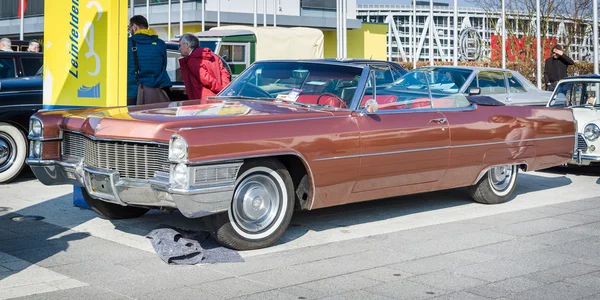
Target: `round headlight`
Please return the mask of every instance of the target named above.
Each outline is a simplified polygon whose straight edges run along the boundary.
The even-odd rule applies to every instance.
[[[32,120],[31,129],[31,133],[36,136],[41,136],[42,132],[42,125],[40,121],[36,119],[34,119]]]
[[[177,164],[173,170],[173,181],[178,185],[186,186],[188,182],[187,167],[186,165],[182,164]]]
[[[595,124],[589,124],[585,126],[583,134],[586,139],[592,141],[597,140],[600,135],[600,128]]]

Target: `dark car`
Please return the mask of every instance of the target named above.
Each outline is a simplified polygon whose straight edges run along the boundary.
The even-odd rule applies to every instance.
[[[27,137],[29,126],[29,117],[42,108],[43,102],[42,64],[43,58],[42,53],[20,52],[0,52],[0,183],[6,183],[17,177],[25,165],[25,160],[28,156]]]

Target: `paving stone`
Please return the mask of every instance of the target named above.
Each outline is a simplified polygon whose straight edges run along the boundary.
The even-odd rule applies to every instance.
[[[86,286],[88,286],[88,284],[71,278],[66,278],[68,279],[63,279],[47,282],[45,283],[51,286],[55,287],[61,290],[63,290],[81,287]]]
[[[328,296],[338,294],[345,293],[350,291],[362,289],[380,284],[382,282],[370,279],[354,274],[346,274],[348,275],[343,275],[319,280],[299,285],[299,287],[313,290],[324,294]]]
[[[386,300],[395,299],[393,298],[385,297],[385,296],[377,294],[366,292],[368,291],[354,291],[352,292],[346,293],[327,297],[323,298],[320,299],[323,300],[345,300],[349,299],[356,300]]]
[[[474,262],[465,259],[453,257],[452,254],[444,254],[410,261],[392,265],[388,266],[390,268],[395,269],[413,274],[424,274],[438,271],[442,270],[451,269],[458,267],[473,264]]]
[[[595,222],[597,223],[592,223],[584,224],[580,226],[574,227],[572,229],[577,232],[582,234],[586,234],[595,237],[600,236],[600,222]]]
[[[439,289],[452,292],[456,292],[473,287],[483,285],[488,283],[487,281],[481,280],[450,272],[444,271],[435,272],[423,275],[420,275],[408,278],[407,280],[428,285]]]
[[[515,237],[510,235],[484,230],[456,236],[448,236],[439,239],[408,245],[402,248],[403,251],[409,252],[420,255],[422,257],[444,254],[497,243],[514,239]]]
[[[596,209],[583,210],[579,212],[580,214],[592,216],[600,217],[600,208],[596,208]]]
[[[581,225],[583,223],[576,221],[569,221],[552,218],[543,218],[545,219],[534,220],[521,223],[498,227],[491,229],[496,232],[507,234],[515,236],[531,236],[577,226]]]
[[[323,292],[303,288],[297,285],[293,286],[291,286],[278,289],[277,290],[294,296],[298,299],[320,299],[326,296],[327,295]]]
[[[0,290],[5,289],[22,286],[25,286],[33,284],[44,283],[57,280],[68,279],[68,277],[50,270],[33,265],[28,268],[24,270],[20,271],[14,271],[0,281]]]
[[[142,295],[137,298],[138,299],[158,300],[173,299],[226,299],[222,297],[211,293],[206,291],[202,291],[188,287],[178,287],[177,288],[158,291],[147,294]]]
[[[260,292],[268,291],[274,289],[274,287],[258,282],[248,280],[241,278],[230,278],[222,280],[194,285],[188,287],[202,291],[207,291],[225,298],[239,297]]]
[[[416,275],[410,273],[386,267],[378,267],[375,268],[357,272],[353,274],[366,278],[374,280],[381,282],[399,281]]]
[[[9,240],[14,240],[19,238],[20,236],[14,232],[2,229],[0,229],[0,242],[1,240],[4,244],[4,241]]]
[[[571,255],[576,257],[583,258],[589,258],[600,257],[600,240],[596,238],[589,238],[587,239],[579,240],[570,242],[552,247],[550,250],[557,252]]]
[[[510,299],[521,300],[545,300],[549,299],[558,300],[568,300],[577,299],[594,295],[599,293],[597,289],[587,287],[577,284],[562,282],[555,282],[522,292],[511,295]]]
[[[61,290],[37,294],[38,295],[29,295],[25,297],[17,299],[30,300],[55,300],[76,299],[113,300],[132,299],[124,295],[121,295],[107,290],[92,286],[83,287],[63,290]]]
[[[81,262],[70,264],[57,266],[49,268],[54,271],[79,280],[95,284],[109,283],[115,280],[114,274],[118,274],[119,279],[124,279],[138,277],[144,275],[143,273],[120,266],[103,260],[94,259]]]
[[[28,298],[33,295],[46,293],[59,290],[59,288],[51,286],[45,283],[34,283],[32,284],[23,285],[19,286],[16,286],[8,288],[0,288],[0,299],[9,299],[21,297],[26,297]]]
[[[491,298],[488,298],[484,297],[463,291],[464,292],[460,292],[444,295],[434,298],[436,300],[487,300]]]
[[[452,271],[469,277],[492,282],[498,281],[527,274],[538,271],[538,269],[534,267],[501,259],[492,261],[485,262],[454,268]]]
[[[533,242],[523,238],[518,238],[520,239],[511,240],[475,248],[472,249],[473,252],[477,252],[489,255],[494,255],[497,257],[512,257],[521,255],[525,253],[530,252],[541,249],[547,248],[548,246]]]
[[[584,210],[579,212],[566,214],[555,216],[553,218],[562,220],[579,222],[583,225],[584,224],[588,224],[593,223],[600,222],[600,215],[586,214]]]
[[[576,284],[581,285],[592,288],[600,289],[600,272],[596,272],[588,274],[564,279],[563,281]]]
[[[520,292],[534,288],[545,284],[540,282],[532,280],[527,279],[523,277],[516,277],[479,286],[466,290],[470,293],[485,297],[496,299],[501,297],[508,296],[513,293]]]
[[[474,263],[489,261],[496,259],[498,256],[502,256],[502,253],[482,253],[475,250],[480,248],[474,248],[471,250],[464,250],[445,254],[445,256],[452,259],[453,258],[470,261]],[[505,242],[501,242],[500,244]],[[496,245],[498,244],[493,244]],[[482,246],[485,247],[487,246]]]
[[[538,250],[526,253],[516,257],[506,260],[515,263],[533,267],[539,269],[537,270],[542,270],[559,266],[566,265],[577,262],[579,259],[576,257],[571,255],[547,250],[543,249],[544,250]]]
[[[229,299],[242,300],[296,300],[300,299],[299,297],[289,294],[279,290],[272,290],[270,291],[262,292],[243,296],[234,298]],[[301,298],[304,299],[314,299],[312,298]]]
[[[449,292],[419,283],[418,283],[405,280],[397,282],[392,282],[388,283],[365,289],[366,292],[373,293],[396,299],[428,299],[447,294],[449,294]]]
[[[523,243],[530,243],[547,246],[555,246],[592,237],[592,236],[583,233],[575,227],[576,228],[571,228],[542,234],[523,238]]]

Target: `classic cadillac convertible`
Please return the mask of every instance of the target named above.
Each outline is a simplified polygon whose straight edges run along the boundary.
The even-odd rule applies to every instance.
[[[487,101],[429,89],[429,73],[411,73],[399,79],[387,66],[374,62],[308,61],[264,61],[253,64],[217,96],[202,105],[199,101],[176,102],[135,107],[121,107],[39,112],[30,119],[31,152],[28,163],[39,180],[47,185],[70,184],[81,186],[86,200],[97,213],[109,219],[140,217],[150,209],[178,210],[188,218],[203,217],[211,234],[223,245],[240,250],[266,247],[278,240],[287,228],[294,210],[309,210],[349,203],[466,186],[475,201],[488,204],[502,203],[509,200],[520,170],[529,171],[564,164],[572,158],[575,142],[575,129],[572,111],[563,109],[505,106],[491,99]]]

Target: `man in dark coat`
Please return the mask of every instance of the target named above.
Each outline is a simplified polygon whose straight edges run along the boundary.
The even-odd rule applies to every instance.
[[[128,40],[128,56],[127,89],[128,105],[135,105],[137,100],[138,84],[136,77],[135,70],[136,70],[133,53],[133,40],[136,44],[139,68],[139,83],[147,87],[164,89],[167,94],[170,94],[171,80],[166,70],[167,63],[166,46],[165,42],[159,38],[154,31],[148,28],[148,23],[145,17],[137,15],[130,18],[129,31],[132,35]]]
[[[546,84],[546,91],[554,91],[558,82],[559,81],[567,76],[567,70],[569,65],[574,65],[574,62],[571,58],[564,54],[560,45],[555,45],[552,49],[552,56],[545,60],[544,71],[544,81]]]
[[[180,64],[181,75],[184,82],[189,100],[201,100],[201,103],[206,103],[206,97],[215,95],[230,83],[230,74],[219,57],[208,48],[199,48],[199,42],[198,38],[191,34],[185,34],[180,38],[179,47],[180,52],[183,57],[179,60]]]

